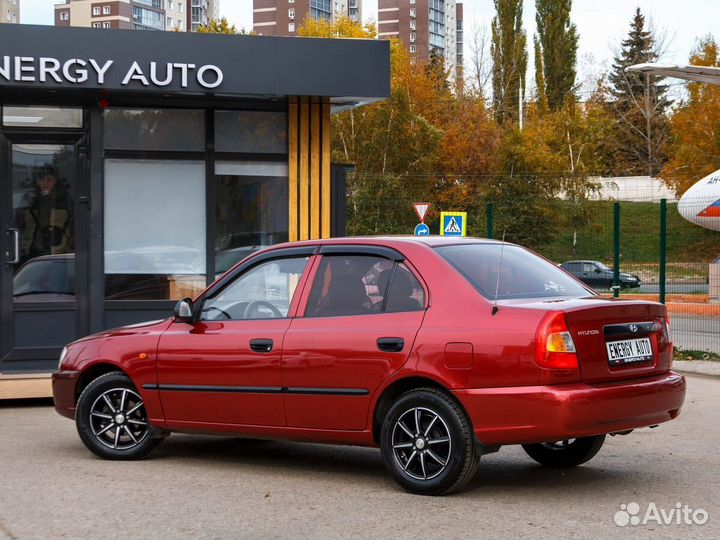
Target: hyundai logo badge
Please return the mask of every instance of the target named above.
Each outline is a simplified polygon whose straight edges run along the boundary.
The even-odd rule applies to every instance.
[[[629,327],[630,331],[634,333],[638,331],[638,326],[635,324],[631,324]]]

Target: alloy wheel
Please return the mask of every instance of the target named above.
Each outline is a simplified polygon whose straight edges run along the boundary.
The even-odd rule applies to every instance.
[[[452,450],[452,442],[450,432],[446,423],[440,415],[428,408],[422,407],[415,407],[404,412],[395,423],[392,433],[392,444],[394,459],[407,476],[417,480],[429,480],[436,477],[444,471],[448,464]]]
[[[113,388],[102,393],[93,403],[90,409],[89,423],[94,436],[102,445],[115,450],[125,450],[130,449],[138,445],[148,436],[149,428],[146,412],[141,397],[135,392],[126,388]]]

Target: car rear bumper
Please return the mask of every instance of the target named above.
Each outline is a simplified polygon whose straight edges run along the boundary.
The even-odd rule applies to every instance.
[[[563,385],[455,390],[454,393],[470,414],[477,440],[486,445],[531,443],[554,441],[578,437],[603,434],[650,426],[673,419],[677,416],[684,401],[686,384],[684,376],[673,371],[655,377],[592,385],[577,383]]]
[[[75,419],[75,393],[80,372],[78,371],[58,371],[52,374],[52,385],[54,405],[57,412],[61,415],[71,419]]]

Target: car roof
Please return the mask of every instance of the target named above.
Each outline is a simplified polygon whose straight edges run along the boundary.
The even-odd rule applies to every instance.
[[[563,263],[561,264],[576,263],[596,263],[600,261],[592,260],[569,260],[571,261],[566,261]]]
[[[325,239],[307,240],[277,244],[267,249],[280,249],[290,247],[298,247],[320,245],[331,245],[354,244],[361,245],[365,244],[376,245],[381,245],[389,247],[400,247],[404,245],[425,245],[433,248],[442,246],[457,245],[484,244],[500,244],[501,242],[496,240],[483,238],[469,237],[423,236],[403,235],[387,235],[383,236],[364,236],[340,237]],[[514,245],[508,242],[504,242],[508,245]]]

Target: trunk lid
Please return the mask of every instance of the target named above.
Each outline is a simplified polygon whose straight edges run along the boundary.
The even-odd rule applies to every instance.
[[[568,327],[577,351],[582,382],[597,383],[650,376],[668,371],[672,362],[672,347],[667,334],[665,323],[667,310],[665,306],[654,302],[607,299],[596,297],[525,303],[523,307],[541,308],[565,312]],[[622,357],[632,355],[635,360],[627,362]],[[650,351],[644,350],[648,343],[645,339],[649,340]],[[608,351],[607,343],[611,343],[612,351]],[[642,361],[636,359],[650,356]]]

